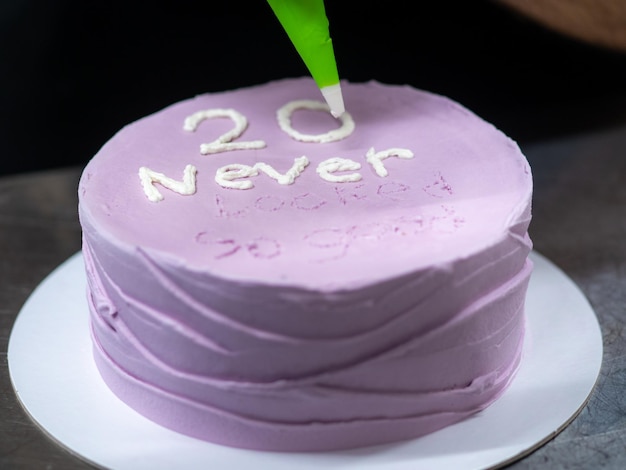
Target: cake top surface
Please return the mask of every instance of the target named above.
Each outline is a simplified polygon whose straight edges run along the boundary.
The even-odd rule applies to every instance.
[[[516,144],[493,126],[447,98],[405,86],[342,82],[342,89],[348,114],[342,122],[325,112],[311,108],[311,101],[321,102],[319,91],[310,78],[297,78],[225,92],[202,95],[183,101],[126,126],[107,142],[85,168],[79,186],[80,216],[83,227],[129,251],[140,249],[152,256],[159,256],[176,266],[242,282],[301,286],[307,288],[338,289],[367,284],[474,253],[497,242],[529,209],[533,181],[528,164]],[[206,145],[229,133],[236,134],[227,145],[245,143],[243,149],[229,149],[220,144]],[[172,179],[174,190],[166,188],[163,177]]]

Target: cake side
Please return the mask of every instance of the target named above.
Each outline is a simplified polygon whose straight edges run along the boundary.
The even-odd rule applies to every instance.
[[[316,89],[309,79],[290,79],[231,92],[203,95],[178,104],[123,128],[86,166],[79,188],[79,211],[83,232],[95,357],[106,382],[123,400],[155,421],[196,437],[239,447],[290,451],[347,448],[417,437],[462,419],[487,406],[505,390],[520,360],[524,329],[524,299],[531,268],[529,260],[532,180],[527,162],[515,144],[496,129],[449,99],[410,88],[373,83],[341,85],[355,126],[347,136],[327,142],[301,142],[287,135],[275,115],[287,103],[315,98]],[[231,115],[202,120],[193,132],[183,128],[184,120],[200,110],[235,110],[248,119],[240,140],[266,145],[203,155],[201,145],[211,138],[196,135],[206,125],[217,135],[233,128]],[[306,135],[321,136],[344,126],[309,108],[291,112],[291,127]],[[175,176],[183,189],[170,191],[152,180],[163,199],[154,202],[136,173],[141,166]],[[279,176],[261,170],[221,181],[218,175],[270,166]],[[183,196],[185,178],[188,165],[194,166],[195,190]],[[246,189],[223,186],[244,181],[252,185]],[[352,166],[337,171],[334,158]]]

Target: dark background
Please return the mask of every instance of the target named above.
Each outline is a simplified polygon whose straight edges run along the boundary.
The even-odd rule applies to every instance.
[[[106,140],[123,125],[170,104],[197,94],[245,86],[283,77],[309,74],[265,1],[202,2],[185,0],[142,2],[135,1],[0,0],[0,175],[73,165],[84,165]],[[487,0],[414,2],[388,0],[376,2],[326,1],[340,77],[354,81],[378,80],[389,83],[405,83],[452,97],[493,123],[522,145],[626,121],[626,54],[600,49],[557,35]]]

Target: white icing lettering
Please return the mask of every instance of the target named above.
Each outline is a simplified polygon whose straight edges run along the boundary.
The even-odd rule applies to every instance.
[[[290,169],[284,174],[279,173],[271,166],[265,163],[261,162],[254,165],[254,168],[260,170],[270,177],[276,180],[279,184],[284,185],[293,184],[295,180],[304,170],[309,163],[307,156],[302,156],[294,159],[294,163]]]
[[[260,170],[280,184],[285,185],[293,184],[295,180],[304,170],[309,163],[308,157],[304,156],[294,159],[293,165],[286,173],[282,174],[278,172],[271,166],[265,163],[260,162],[252,166],[240,164],[232,164],[221,167],[216,171],[215,181],[222,186],[226,188],[237,189],[249,189],[255,186],[250,180],[242,181],[233,181],[242,178],[247,178],[253,176],[257,176]]]
[[[252,149],[266,148],[266,144],[263,140],[231,142],[235,139],[240,137],[248,125],[247,119],[244,115],[233,109],[209,109],[197,112],[187,117],[184,122],[183,130],[194,132],[202,120],[217,118],[230,118],[234,124],[234,128],[218,137],[219,138],[209,143],[203,143],[200,147],[200,151],[203,155],[216,153],[233,150]]]
[[[244,115],[233,109],[213,108],[196,112],[186,117],[183,127],[186,131],[195,132],[204,120],[218,118],[229,118],[235,126],[212,142],[201,144],[201,154],[208,154],[241,149],[261,149],[268,145],[262,140],[232,142],[241,136],[248,126],[248,121]],[[291,167],[284,173],[280,173],[269,164],[262,162],[251,165],[236,163],[228,164],[217,169],[215,176],[216,183],[224,188],[246,190],[255,187],[251,177],[257,176],[262,172],[282,185],[291,185],[301,175],[309,164],[308,158],[304,155],[295,159]],[[326,143],[343,139],[352,134],[355,128],[355,124],[350,114],[346,112],[340,116],[341,126],[326,133],[314,135],[303,134],[293,129],[291,120],[293,112],[299,109],[330,112],[328,105],[320,101],[308,100],[295,100],[287,103],[277,111],[277,118],[280,128],[295,140],[306,142]],[[182,195],[194,194],[196,190],[196,168],[192,165],[186,165],[182,181],[178,181],[145,167],[140,168],[139,175],[144,192],[150,201],[157,202],[164,198],[155,186],[155,182]],[[363,177],[357,170],[361,170],[361,164],[351,159],[332,157],[319,163],[316,171],[323,180],[334,183],[351,183],[360,181]],[[389,173],[382,161],[392,156],[404,159],[414,158],[413,152],[403,148],[391,148],[377,152],[371,146],[364,157],[379,176],[386,177]],[[291,202],[297,207],[307,210],[316,209],[324,205],[326,201],[312,201],[307,194],[298,197]],[[441,175],[439,180],[423,188],[425,192],[439,198],[432,190],[436,189],[451,194],[452,190]],[[398,187],[379,187],[378,194],[393,198],[390,194],[404,192],[408,187],[402,185]],[[349,199],[360,199],[356,193],[345,196],[335,189],[344,205]]]
[[[360,181],[362,177],[360,173],[356,173],[337,175],[333,173],[344,171],[354,171],[361,168],[361,164],[352,160],[338,157],[334,157],[323,161],[317,166],[317,172],[320,176],[323,179],[330,182],[355,182]]]
[[[277,120],[281,129],[291,137],[296,140],[304,142],[323,143],[337,141],[345,138],[354,132],[355,126],[354,121],[349,113],[345,112],[338,118],[341,122],[341,126],[326,133],[314,135],[308,134],[303,134],[295,130],[292,126],[291,117],[294,111],[300,109],[304,109],[316,111],[323,111],[330,112],[328,105],[320,101],[310,100],[298,100],[289,102],[280,108],[277,112]]]
[[[181,195],[190,195],[196,193],[196,177],[197,169],[192,165],[187,165],[184,170],[182,181],[177,181],[161,173],[156,172],[146,167],[139,168],[139,176],[144,192],[149,200],[153,202],[158,202],[162,200],[163,196],[153,184],[157,183]]]
[[[248,180],[241,181],[240,179],[258,175],[258,170],[255,168],[248,165],[238,164],[235,163],[224,166],[217,169],[215,177],[215,181],[222,187],[234,189],[241,189],[243,190],[252,188],[254,186],[252,182]]]
[[[371,164],[378,176],[383,177],[388,176],[388,171],[383,164],[382,160],[392,156],[398,157],[404,159],[410,159],[414,157],[413,152],[407,149],[399,148],[392,148],[382,151],[376,152],[372,146],[366,154],[366,161]]]

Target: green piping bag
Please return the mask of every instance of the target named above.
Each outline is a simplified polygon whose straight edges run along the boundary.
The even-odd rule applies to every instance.
[[[343,114],[345,110],[332,42],[329,33],[329,24],[326,14],[323,0],[268,0],[269,4],[304,62],[329,106],[333,116],[338,117]]]

